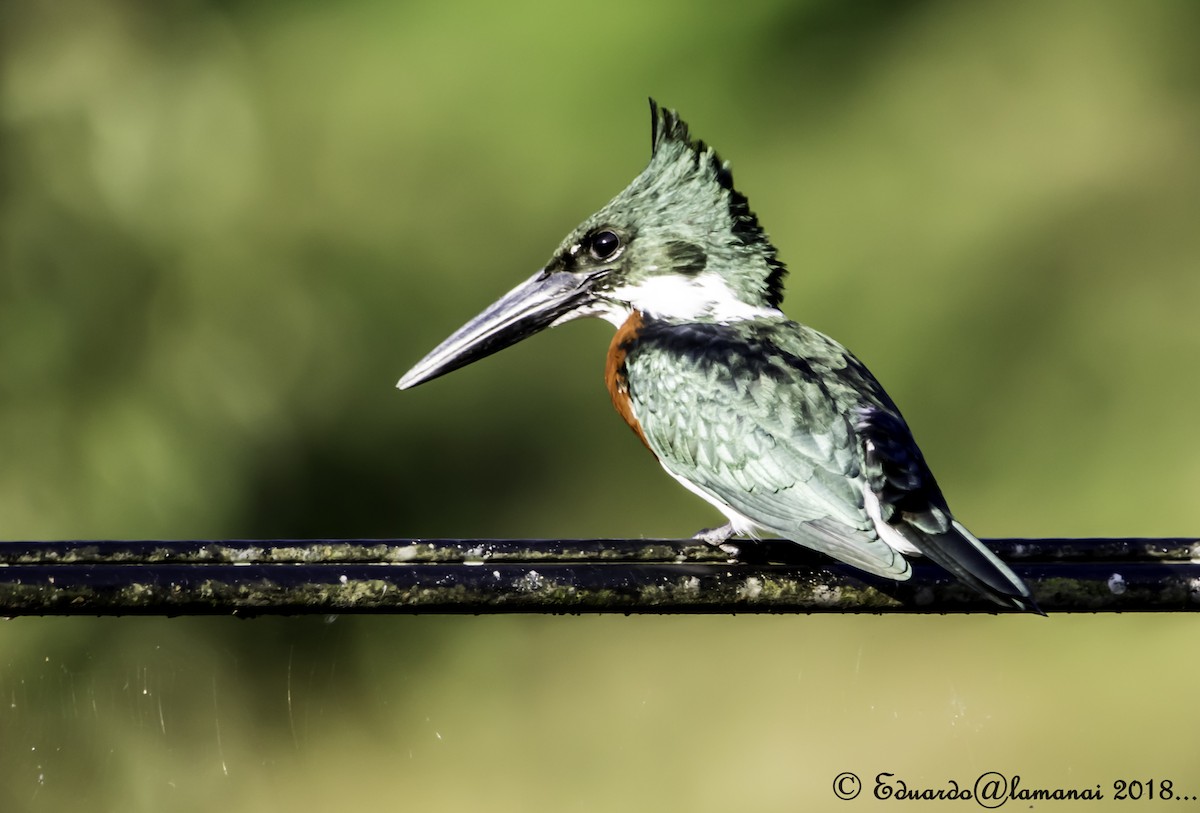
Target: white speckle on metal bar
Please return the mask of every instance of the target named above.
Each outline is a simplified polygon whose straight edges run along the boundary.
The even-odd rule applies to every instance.
[[[763,583],[759,578],[751,576],[746,578],[743,584],[738,588],[737,593],[738,598],[752,600],[756,599],[761,595],[763,588]]]
[[[531,570],[516,582],[516,588],[520,590],[531,592],[542,589],[545,583],[545,578],[535,570]]]
[[[1120,595],[1127,591],[1127,585],[1122,575],[1118,573],[1114,573],[1107,579],[1107,586],[1114,595]]]

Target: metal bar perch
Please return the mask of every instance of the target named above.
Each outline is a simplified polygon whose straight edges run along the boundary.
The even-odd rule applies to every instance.
[[[693,540],[490,540],[430,539],[338,540],[116,541],[0,541],[0,616],[49,615],[237,615],[339,613],[891,613],[1004,612],[936,567],[916,561],[912,580],[897,583],[875,578],[790,543],[767,540],[747,546],[741,560],[731,563],[722,552]],[[1048,612],[1200,611],[1200,538],[1164,539],[995,539],[987,543],[1029,583],[1039,605]]]

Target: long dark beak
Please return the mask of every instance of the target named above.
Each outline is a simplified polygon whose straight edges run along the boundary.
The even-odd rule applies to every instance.
[[[518,342],[548,327],[588,302],[591,277],[562,272],[548,272],[543,270],[515,288],[462,327],[411,368],[396,385],[401,389],[410,388],[472,363]]]

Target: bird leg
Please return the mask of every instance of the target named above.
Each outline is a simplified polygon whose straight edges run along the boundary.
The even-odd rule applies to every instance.
[[[759,540],[752,538],[744,538],[736,543],[728,541],[736,534],[731,522],[717,528],[705,529],[698,532],[691,538],[718,548],[729,556],[729,563],[754,564],[765,564],[769,563],[767,551]]]
[[[717,528],[703,529],[692,536],[692,539],[698,540],[714,546],[719,546],[734,535],[734,530],[731,522]]]
[[[701,530],[691,538],[719,548],[735,559],[738,555],[741,549],[736,545],[727,542],[735,534],[732,522],[719,527]]]

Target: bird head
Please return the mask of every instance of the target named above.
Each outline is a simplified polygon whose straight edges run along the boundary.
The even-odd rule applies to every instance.
[[[624,190],[571,232],[542,269],[472,319],[407,372],[397,386],[403,390],[467,365],[545,329],[585,316],[600,316],[619,326],[636,310],[644,316],[690,322],[727,322],[762,316],[778,316],[785,268],[742,195],[734,188],[731,170],[712,148],[690,136],[689,129],[674,111],[660,108],[652,99],[652,156],[646,169]]]

